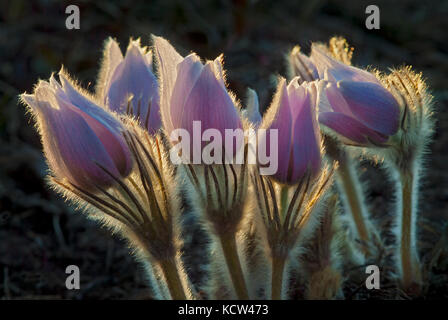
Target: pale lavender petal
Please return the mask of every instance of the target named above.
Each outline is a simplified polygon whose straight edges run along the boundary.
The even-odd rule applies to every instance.
[[[372,142],[376,144],[382,144],[387,141],[388,137],[381,134],[369,128],[363,124],[359,121],[351,117],[341,113],[333,112],[325,112],[319,114],[319,122],[325,126],[331,129],[340,135],[344,138],[352,142],[355,144],[364,145],[368,144]]]
[[[288,178],[288,182],[295,183],[299,181],[305,174],[308,170],[313,176],[317,174],[321,167],[320,134],[317,122],[316,109],[315,105],[317,97],[316,88],[312,84],[309,88],[303,87],[298,88],[288,87],[289,97],[289,102],[292,110],[293,132],[292,131],[293,151],[290,165],[291,169]]]
[[[131,155],[127,146],[124,141],[122,136],[118,136],[111,131],[97,120],[73,106],[72,110],[78,113],[86,122],[89,126],[91,130],[95,133],[97,137],[101,142],[111,158],[114,162],[115,165],[121,176],[126,176],[131,172],[132,166]],[[63,101],[59,101],[59,105],[63,103]]]
[[[161,37],[153,36],[154,49],[159,71],[161,92],[160,97],[160,111],[164,127],[167,132],[171,132],[173,130],[173,126],[170,114],[171,108],[171,97],[174,86],[176,82],[177,74],[177,66],[183,59],[169,43],[169,42]]]
[[[117,42],[112,38],[108,38],[105,45],[102,64],[100,69],[99,80],[97,85],[96,92],[100,100],[104,103],[107,95],[107,89],[110,85],[110,81],[115,70],[118,65],[122,62],[123,58],[121,51]]]
[[[222,137],[225,137],[225,129],[230,129],[234,130],[242,127],[237,110],[235,109],[234,104],[227,91],[223,88],[213,72],[212,67],[212,62],[208,62],[204,67],[200,75],[190,93],[185,103],[181,127],[179,127],[185,129],[192,134],[193,132],[193,121],[200,121],[202,132],[208,129],[215,129],[219,131]],[[235,142],[234,140],[234,146],[238,147]],[[225,143],[224,138],[222,143]]]
[[[57,95],[69,101],[73,105],[85,112],[105,125],[109,127],[109,129],[113,130],[117,132],[121,131],[121,126],[119,122],[110,114],[102,108],[101,108],[87,96],[79,91],[72,83],[64,72],[59,72],[59,78],[62,84],[62,90],[56,90]]]
[[[221,85],[225,88],[225,74],[223,66],[223,54],[222,54],[216,58],[213,62],[212,68],[213,66],[213,71],[217,79],[220,80]]]
[[[366,82],[379,83],[376,77],[371,73],[361,69],[351,66],[344,64],[329,56],[316,46],[313,46],[310,58],[314,63],[318,70],[319,76],[321,79],[325,79],[335,81],[349,80],[352,81],[362,81]],[[327,77],[325,74],[326,69],[328,73]],[[331,79],[328,79],[328,76],[331,75]]]
[[[285,183],[288,181],[288,176],[290,160],[292,156],[292,118],[285,78],[281,79],[277,88],[277,92],[273,102],[270,108],[274,108],[275,113],[274,118],[268,129],[266,136],[266,140],[261,142],[265,144],[267,153],[271,158],[274,157],[278,162],[278,169],[276,173],[273,177],[280,182]],[[278,136],[278,155],[270,155],[270,141],[271,137],[270,130],[277,130]],[[272,111],[268,110],[268,114]]]
[[[300,47],[295,47],[292,51],[289,58],[292,69],[293,76],[299,76],[302,81],[311,81],[319,79],[319,75],[318,71],[316,67],[309,57],[300,52]]]
[[[326,87],[330,84],[327,81],[323,80],[315,80],[314,82],[316,89],[317,98],[316,101],[316,105],[315,107],[318,112],[318,113],[325,112],[330,112],[334,111],[328,99],[326,91]]]
[[[296,77],[292,80],[291,80],[287,87],[287,90],[289,98],[289,103],[291,110],[292,117],[295,118],[301,111],[304,106],[305,101],[307,93],[306,84],[304,85],[300,85],[299,82],[300,77]]]
[[[204,67],[200,75],[185,102],[184,109],[189,112],[185,112],[182,121],[182,127],[188,130],[192,127],[192,121],[201,121],[203,130],[210,128],[219,129],[224,136],[224,130],[241,128],[241,123],[237,111],[234,106],[233,102],[226,90],[223,89],[213,72],[209,62]]]
[[[111,185],[113,181],[95,162],[99,163],[106,168],[113,174],[118,176],[119,173],[112,159],[101,141],[85,120],[79,113],[79,109],[75,108],[63,99],[57,100],[52,89],[48,86],[39,86],[35,92],[35,101],[37,104],[32,109],[38,109],[37,116],[45,153],[50,167],[58,178],[66,178],[71,182],[80,187],[91,189],[96,185],[107,186]]]
[[[63,85],[62,86],[63,90],[56,90],[56,96],[58,104],[63,100],[78,110],[80,114],[86,118],[90,119],[97,125],[92,127],[92,129],[96,129],[101,138],[105,132],[110,133],[109,137],[112,140],[107,139],[101,140],[111,154],[120,155],[116,158],[113,158],[116,162],[121,174],[125,177],[131,170],[133,164],[129,149],[122,135],[123,127],[117,119],[107,111],[97,105],[87,97],[80,93],[71,83],[64,74],[60,74],[59,77]]]
[[[144,126],[151,132],[158,130],[161,124],[159,112],[159,102],[158,85],[157,80],[150,67],[147,63],[147,59],[142,49],[138,46],[138,42],[131,41],[126,53],[125,58],[115,70],[111,79],[109,88],[107,90],[107,104],[111,110],[121,113],[125,113],[128,105],[128,99],[132,97],[130,104],[131,110],[134,115],[139,118],[140,123]]]
[[[185,108],[185,104],[204,67],[197,55],[193,53],[188,56],[176,66],[177,74],[176,82],[173,89],[171,99],[170,109],[171,121],[174,128],[179,128],[182,124],[182,120],[185,113],[191,112]]]
[[[354,116],[352,112],[347,103],[341,94],[337,86],[337,84],[329,82],[325,87],[324,89],[324,93],[326,96],[331,107],[331,112],[332,111],[337,112],[345,114],[348,116]],[[330,111],[330,110],[323,110],[326,111]]]
[[[396,133],[398,129],[400,112],[398,103],[390,92],[380,85],[373,83],[365,82],[339,81],[338,88],[341,94],[346,101],[350,109],[357,119],[373,130],[377,131],[384,135],[392,135]]]

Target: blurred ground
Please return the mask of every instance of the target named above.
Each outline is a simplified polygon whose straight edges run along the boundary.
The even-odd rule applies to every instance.
[[[443,0],[374,1],[381,9],[381,30],[368,31],[365,27],[365,9],[372,1],[321,0],[281,1],[247,1],[243,0],[183,1],[84,1],[17,0],[1,2],[0,25],[0,295],[4,298],[71,298],[75,299],[146,298],[147,292],[139,265],[128,255],[126,245],[66,206],[44,183],[45,167],[39,139],[22,107],[17,105],[17,95],[25,91],[30,92],[37,79],[46,79],[63,65],[86,86],[93,87],[98,69],[103,42],[109,36],[116,37],[124,50],[130,37],[141,37],[144,44],[149,44],[150,33],[166,36],[183,54],[192,50],[211,60],[223,51],[231,89],[243,100],[248,85],[258,91],[264,108],[268,104],[273,92],[272,76],[285,73],[284,54],[297,43],[307,51],[311,41],[327,41],[332,35],[343,35],[355,48],[354,63],[363,66],[371,64],[383,70],[406,63],[423,72],[434,92],[437,102],[437,130],[429,159],[421,211],[440,227],[447,222],[448,186],[448,90],[446,76],[448,72],[448,2]],[[391,196],[381,174],[368,172],[366,176],[372,179],[371,196],[375,210],[387,210],[387,201]],[[81,268],[81,291],[65,290],[65,267],[74,263]],[[81,9],[81,30],[65,30],[65,6],[76,3]],[[448,283],[441,283],[439,289],[447,297]],[[431,233],[428,237],[436,242],[437,236]],[[429,296],[438,296],[436,291]]]

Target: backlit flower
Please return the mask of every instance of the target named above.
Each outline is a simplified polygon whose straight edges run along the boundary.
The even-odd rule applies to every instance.
[[[317,45],[313,45],[311,54],[309,58],[302,54],[297,49],[290,54],[290,62],[293,63],[292,72],[297,74],[306,79],[318,79],[325,80],[321,91],[323,95],[322,100],[328,103],[323,103],[319,111],[319,122],[339,135],[347,144],[362,145],[381,145],[387,142],[390,136],[397,133],[400,113],[398,103],[394,97],[381,83],[373,73],[345,64],[328,55],[324,50]]]
[[[141,125],[151,133],[153,133],[159,129],[161,125],[159,110],[159,96],[157,79],[153,73],[152,60],[152,53],[145,48],[141,47],[139,40],[131,40],[128,47],[124,58],[116,41],[110,38],[106,44],[102,69],[99,84],[97,89],[97,93],[102,101],[108,108],[119,113],[129,113],[138,118]]]
[[[122,125],[115,117],[100,107],[76,88],[72,84],[64,74],[59,73],[60,85],[52,76],[49,82],[41,81],[35,89],[34,94],[22,94],[22,99],[30,108],[31,112],[36,118],[46,157],[51,170],[57,179],[66,179],[71,183],[83,189],[92,189],[96,186],[107,187],[114,183],[113,177],[126,177],[132,169],[132,159],[126,143],[121,133]]]
[[[316,109],[317,99],[317,87],[316,83],[304,83],[299,86],[298,78],[294,78],[287,86],[284,79],[280,80],[274,100],[268,112],[267,118],[274,119],[267,126],[266,138],[267,140],[266,146],[269,153],[270,139],[271,135],[270,130],[274,129],[278,130],[278,169],[274,177],[278,181],[284,183],[293,184],[299,181],[307,172],[314,176],[321,170],[321,138],[317,123]]]
[[[221,56],[213,61],[207,61],[204,65],[197,55],[193,53],[184,58],[178,54],[174,48],[164,38],[154,37],[155,53],[159,63],[161,82],[161,112],[164,128],[169,138],[172,131],[176,129],[186,129],[193,137],[193,122],[199,121],[201,128],[201,134],[208,129],[216,129],[225,138],[225,130],[230,129],[234,130],[242,127],[241,121],[233,99],[226,88],[221,60]]]

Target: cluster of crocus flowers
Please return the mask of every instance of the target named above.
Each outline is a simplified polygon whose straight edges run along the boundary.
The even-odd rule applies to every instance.
[[[344,253],[349,242],[339,213],[338,198],[353,219],[357,235],[366,256],[371,256],[372,239],[376,234],[370,223],[356,171],[356,157],[351,148],[358,147],[376,158],[383,157],[391,170],[396,174],[401,197],[397,205],[400,249],[397,260],[403,286],[407,288],[420,281],[415,229],[418,181],[422,153],[432,130],[430,97],[420,77],[407,69],[394,70],[390,75],[383,76],[350,66],[351,54],[343,40],[332,39],[329,46],[313,45],[309,58],[296,47],[289,57],[292,78],[288,81],[280,76],[276,93],[268,110],[262,116],[256,91],[248,88],[245,109],[227,88],[222,55],[211,61],[204,61],[195,53],[182,57],[166,39],[153,36],[153,50],[141,46],[139,40],[131,40],[124,56],[115,40],[107,40],[95,94],[82,89],[63,71],[48,81],[39,81],[32,94],[23,94],[21,98],[35,118],[50,171],[49,180],[54,189],[94,218],[126,237],[147,267],[154,297],[163,299],[230,298],[246,299],[257,298],[283,299],[289,297],[289,285],[296,274],[309,276],[306,295],[311,298],[333,298],[342,296]],[[200,296],[188,276],[182,257],[182,201],[186,201],[212,241],[204,253],[211,262]],[[265,174],[266,158],[275,163],[275,171]],[[227,132],[252,131],[241,139]],[[339,192],[331,188],[334,172]],[[254,164],[249,161],[252,152],[256,152]],[[298,260],[306,265],[297,272]],[[173,155],[181,157],[181,162],[173,162]],[[213,161],[202,159],[208,153]]]
[[[40,81],[32,94],[23,94],[21,98],[35,117],[50,170],[50,183],[59,192],[78,206],[85,209],[93,219],[97,219],[115,231],[119,231],[136,249],[144,259],[147,270],[151,270],[150,281],[155,297],[163,298],[184,299],[192,296],[192,291],[187,282],[179,255],[178,215],[180,204],[173,178],[174,173],[161,137],[157,132],[160,126],[158,87],[157,81],[150,69],[150,57],[136,41],[131,41],[124,60],[115,41],[110,39],[107,44],[96,95],[92,95],[74,84],[62,70],[59,74],[60,83],[52,76],[48,82]],[[133,78],[133,70],[138,70],[137,78]]]
[[[300,47],[294,48],[290,55],[291,71],[294,76],[298,76],[304,81],[319,79],[324,80],[323,94],[328,101],[319,110],[319,122],[342,138],[345,144],[363,146],[385,144],[390,136],[397,132],[400,113],[398,104],[394,97],[382,84],[375,74],[349,65],[350,59],[345,57],[346,64],[332,56],[328,48],[314,43],[309,57],[300,52]]]
[[[351,213],[356,231],[356,236],[362,243],[362,250],[367,256],[371,256],[373,248],[378,241],[378,236],[369,223],[369,218],[363,198],[363,191],[356,173],[356,165],[345,146],[370,147],[387,147],[388,139],[398,131],[400,112],[398,103],[392,94],[382,84],[375,74],[350,65],[352,52],[343,39],[332,38],[328,47],[320,44],[313,44],[310,56],[306,56],[300,52],[300,48],[296,47],[290,54],[291,72],[295,73],[303,79],[321,79],[323,83],[322,98],[325,102],[321,104],[319,111],[319,121],[323,130],[329,157],[339,162],[339,169],[337,173],[337,181],[342,191],[342,199],[345,204],[346,210]]]
[[[432,98],[421,75],[413,72],[410,67],[405,67],[385,75],[356,68],[351,65],[352,50],[348,48],[345,39],[333,38],[328,46],[320,44],[314,44],[309,58],[300,52],[300,48],[296,47],[289,56],[291,74],[297,74],[304,79],[323,79],[326,83],[323,93],[328,102],[319,111],[319,120],[327,137],[326,143],[328,156],[339,161],[338,177],[342,198],[345,203],[346,210],[351,212],[359,239],[365,244],[363,250],[367,257],[372,256],[372,247],[381,245],[378,234],[369,230],[370,222],[366,210],[363,193],[356,172],[356,164],[352,161],[359,156],[359,149],[376,162],[384,163],[396,184],[396,199],[395,208],[396,227],[393,233],[397,240],[395,257],[399,279],[403,289],[412,294],[417,293],[422,281],[421,269],[417,249],[417,209],[419,184],[422,168],[423,155],[432,136],[434,123],[432,116]]]
[[[300,240],[313,230],[318,220],[320,206],[326,190],[331,185],[332,169],[329,173],[328,168],[323,168],[322,158],[323,154],[320,131],[317,122],[317,110],[319,102],[318,83],[314,82],[299,84],[299,78],[295,78],[287,85],[285,79],[280,79],[276,94],[270,107],[260,127],[269,129],[263,139],[270,139],[271,129],[278,130],[278,151],[281,156],[278,160],[278,170],[273,176],[262,176],[255,171],[252,176],[252,181],[255,197],[257,198],[258,210],[264,225],[259,229],[264,230],[271,263],[271,283],[270,290],[272,299],[280,299],[287,296],[287,284],[289,277],[284,275],[290,261],[302,244]]]

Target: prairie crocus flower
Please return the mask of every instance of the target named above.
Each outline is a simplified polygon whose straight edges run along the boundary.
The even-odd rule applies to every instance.
[[[316,83],[303,83],[299,86],[299,79],[295,78],[287,85],[285,79],[280,79],[276,94],[260,128],[268,130],[264,139],[269,140],[274,129],[278,132],[278,172],[271,176],[261,176],[256,169],[252,176],[252,184],[266,234],[265,238],[267,242],[272,269],[271,286],[271,299],[279,299],[285,296],[285,284],[288,279],[284,275],[290,257],[298,247],[298,244],[304,235],[313,230],[317,222],[324,193],[330,183],[333,171],[322,167],[322,149],[319,130],[317,125],[318,87]],[[261,146],[270,144],[264,143],[261,139]]]
[[[336,44],[334,39],[332,47],[328,48],[313,44],[310,58],[300,52],[300,47],[295,47],[289,56],[289,68],[292,77],[299,76],[299,82],[320,79],[326,81],[322,92],[328,103],[323,103],[319,112],[319,122],[337,134],[346,144],[363,146],[376,145],[384,145],[390,136],[397,132],[399,119],[399,108],[396,99],[381,83],[373,73],[345,64],[350,62],[351,55],[342,55],[345,63],[341,62],[329,55],[332,51],[334,56],[337,52],[346,50],[336,49],[337,45],[342,46],[347,44],[344,42]]]
[[[352,144],[364,146],[371,145],[382,145],[386,143],[389,137],[397,132],[400,112],[396,99],[381,83],[374,74],[358,68],[344,64],[327,55],[319,47],[313,46],[310,60],[314,62],[319,74],[319,78],[327,81],[324,91],[329,104],[319,112],[319,122],[335,132],[348,144]]]
[[[338,146],[337,139],[348,145],[372,147],[387,147],[391,136],[398,131],[400,112],[397,101],[390,91],[386,89],[374,74],[338,61],[327,54],[316,46],[313,46],[311,58],[319,72],[319,76],[328,81],[323,91],[328,102],[320,111],[319,122],[328,130],[324,130],[328,135],[325,140],[330,156],[339,162],[339,168],[337,176],[338,185],[344,190],[341,199],[352,214],[358,237],[362,246],[362,250],[367,257],[376,253],[374,248],[381,248],[382,245],[378,235],[371,226],[362,194],[362,190],[353,161],[342,146]]]
[[[280,82],[276,97],[270,109],[269,117],[273,118],[266,128],[267,130],[265,139],[269,142],[271,135],[271,130],[277,130],[278,134],[278,170],[273,176],[278,182],[288,184],[296,184],[308,171],[313,177],[321,170],[321,140],[319,128],[317,122],[316,108],[317,98],[317,88],[315,83],[307,83],[299,85],[298,78],[294,78],[288,86],[283,78]],[[268,154],[270,151],[270,143],[266,143]]]
[[[247,168],[246,163],[247,149],[241,141],[235,144],[232,136],[232,150],[227,149],[227,142],[222,140],[228,130],[232,131],[241,130],[242,125],[236,103],[226,88],[221,57],[203,64],[198,56],[193,53],[184,58],[163,38],[153,37],[161,84],[161,114],[165,133],[172,142],[177,138],[176,134],[181,132],[182,155],[184,159],[184,151],[188,150],[186,158],[188,165],[184,167],[194,189],[188,194],[194,207],[208,225],[218,244],[218,256],[222,254],[227,266],[228,276],[224,277],[231,280],[230,289],[240,299],[249,299],[248,292],[236,245],[236,235],[243,219],[247,182]],[[218,145],[214,152],[221,152],[226,145],[226,160],[234,157],[244,146],[244,158],[241,165],[222,162],[223,158],[219,156],[216,162],[207,163],[202,155],[206,147],[202,137],[208,132],[215,132],[213,143]],[[191,163],[190,144],[193,150],[193,166]],[[198,154],[201,161],[194,160]]]
[[[349,145],[367,146],[371,145],[376,146],[383,146],[387,143],[389,136],[395,134],[398,128],[399,116],[398,104],[391,93],[378,84],[366,82],[340,81],[336,84],[331,82],[327,84],[324,90],[331,108],[323,108],[319,115],[319,122],[326,127],[336,132],[345,143]]]
[[[331,38],[329,45],[313,44],[310,57],[305,56],[297,49],[290,54],[291,65],[290,70],[302,78],[308,77],[322,79],[321,102],[319,110],[319,122],[324,133],[324,141],[327,152],[327,156],[339,163],[336,182],[341,191],[341,199],[346,209],[353,217],[355,236],[361,241],[363,254],[372,255],[375,247],[381,246],[379,238],[370,226],[362,189],[357,174],[357,169],[350,150],[346,150],[344,145],[364,147],[387,147],[390,137],[397,132],[400,113],[398,103],[394,97],[382,84],[375,74],[369,72],[350,65],[353,51],[344,38]]]
[[[221,56],[204,64],[194,52],[183,59],[168,42],[162,38],[154,37],[155,51],[159,63],[162,89],[161,94],[161,112],[163,124],[168,137],[177,129],[185,130],[194,139],[201,139],[204,132],[210,129],[215,130],[221,137],[225,137],[225,130],[234,130],[242,128],[236,104],[226,88]],[[201,154],[204,144],[192,140],[193,154]],[[198,131],[195,133],[195,125]]]
[[[130,114],[139,119],[139,123],[151,133],[155,132],[161,127],[159,100],[158,83],[153,71],[152,52],[141,46],[139,40],[131,40],[124,57],[121,52],[117,42],[111,38],[106,43],[104,54],[104,58],[97,87],[97,94],[104,105],[111,110],[124,114],[125,113]]]
[[[379,237],[370,224],[366,206],[364,202],[362,187],[359,182],[356,165],[346,149],[338,143],[338,139],[346,145],[365,146],[375,150],[382,149],[388,146],[391,136],[397,131],[399,119],[398,103],[389,91],[377,83],[369,82],[340,81],[336,84],[331,82],[326,85],[324,91],[331,107],[326,109],[322,107],[319,117],[319,121],[324,127],[326,148],[329,156],[339,162],[339,169],[337,175],[337,181],[341,189],[345,190],[341,195],[341,199],[352,215],[356,230],[356,236],[360,241],[361,249],[366,256],[371,256],[381,251],[382,246]]]
[[[130,152],[122,135],[123,128],[120,122],[112,115],[101,108],[74,86],[62,71],[59,76],[62,85],[51,77],[49,82],[41,81],[35,89],[33,94],[24,94],[20,97],[29,107],[32,113],[36,118],[46,157],[50,168],[55,177],[61,180],[66,179],[75,186],[88,190],[92,190],[99,186],[105,188],[115,184],[114,177],[126,177],[131,171],[133,163]]]
[[[419,183],[423,173],[423,167],[424,155],[434,132],[433,99],[425,82],[422,78],[422,74],[416,73],[409,67],[404,67],[393,71],[383,79],[388,88],[400,103],[401,115],[399,131],[391,139],[390,143],[392,147],[383,151],[385,163],[396,183],[396,228],[395,232],[398,242],[396,257],[397,267],[402,287],[410,294],[418,293],[423,277],[418,254],[417,241],[417,231]]]

